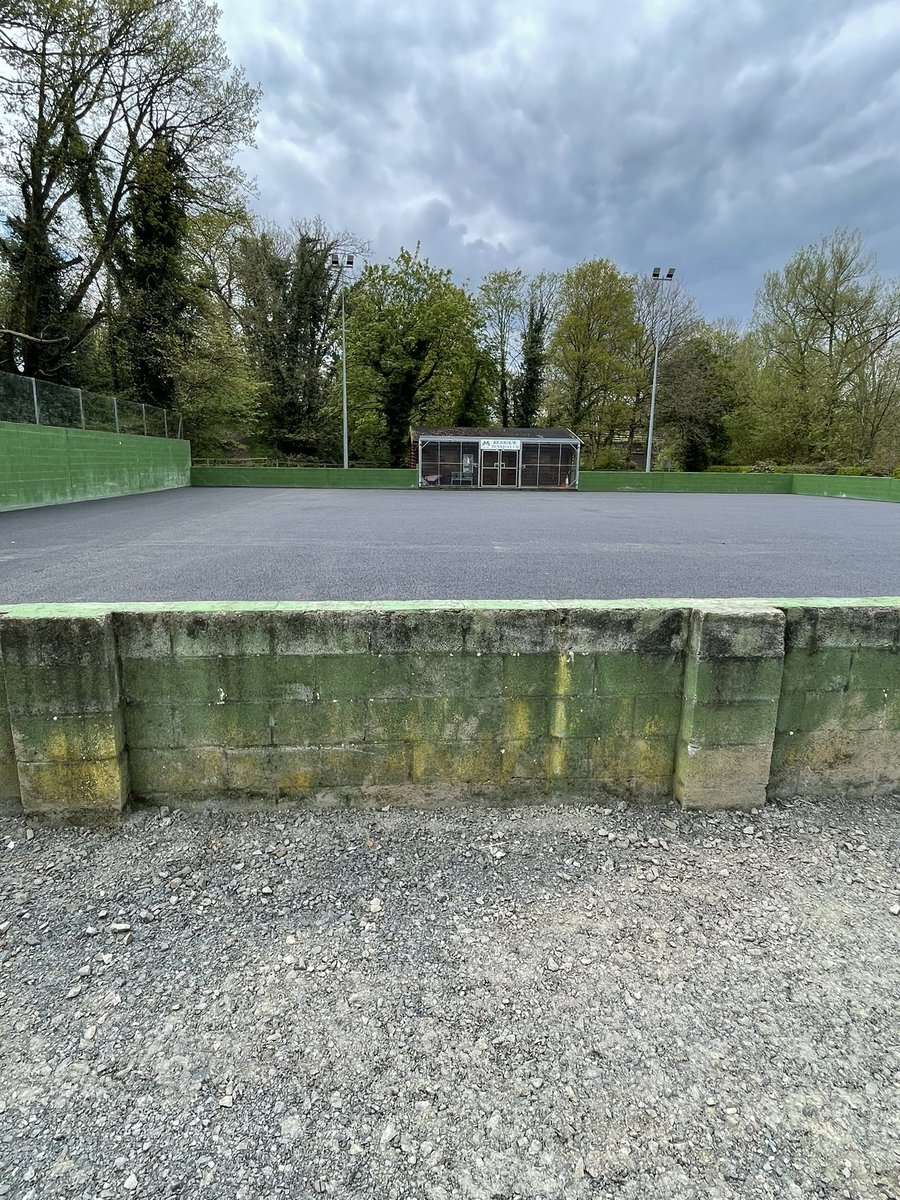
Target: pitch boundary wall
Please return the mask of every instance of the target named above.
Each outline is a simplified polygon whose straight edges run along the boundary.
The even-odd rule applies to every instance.
[[[58,427],[0,422],[0,512],[84,500],[95,499],[188,486],[190,482],[190,447],[188,441]]]
[[[581,471],[578,491],[587,492],[606,491],[731,494],[793,494],[900,502],[900,479],[873,477],[785,474],[778,473],[678,472],[597,472]],[[202,487],[386,488],[405,489],[418,487],[416,471],[401,469],[288,467],[250,467],[192,467],[191,485]]]
[[[756,808],[769,799],[849,793],[862,801],[900,791],[900,597],[861,600],[741,600],[737,601],[260,603],[12,606],[0,614],[0,805],[9,812],[113,819],[130,803],[185,805],[433,805],[478,798],[502,804],[564,799],[677,800],[687,808]]]

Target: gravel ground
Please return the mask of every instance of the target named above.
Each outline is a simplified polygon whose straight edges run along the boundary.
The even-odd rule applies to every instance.
[[[116,831],[33,828],[14,818],[0,822],[0,1068],[0,1195],[7,1197],[254,1197],[501,1198],[900,1197],[900,919],[898,905],[900,805],[795,804],[751,816],[682,814],[671,808],[597,808],[234,814],[138,813]]]

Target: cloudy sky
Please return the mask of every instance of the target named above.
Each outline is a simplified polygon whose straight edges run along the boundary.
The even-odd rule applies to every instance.
[[[419,242],[430,260],[473,282],[494,268],[559,269],[587,257],[608,256],[629,272],[674,264],[709,316],[747,317],[764,270],[780,266],[793,251],[842,225],[862,228],[885,274],[900,275],[900,0],[329,0],[222,0],[224,36],[234,59],[265,89],[256,146],[244,159],[258,183],[257,209],[279,222],[319,213],[334,227],[350,229],[370,242],[376,260]]]

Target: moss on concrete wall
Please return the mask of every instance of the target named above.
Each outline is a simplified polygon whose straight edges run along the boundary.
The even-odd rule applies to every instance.
[[[886,794],[900,786],[900,600],[865,601],[593,602],[247,604],[16,606],[0,617],[0,801],[33,812],[118,812],[128,799],[173,803],[247,802],[382,803],[445,802],[474,795],[505,801],[561,796],[658,798],[674,795],[688,807],[748,807],[772,796],[848,791],[863,797]]]
[[[71,429],[0,422],[0,511],[187,486],[190,481],[190,447],[187,441]]]

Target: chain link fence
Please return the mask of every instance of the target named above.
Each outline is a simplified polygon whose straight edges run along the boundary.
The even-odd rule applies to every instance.
[[[171,438],[181,438],[183,420],[175,414],[152,405],[137,403],[29,377],[0,372],[0,421],[4,421]]]

